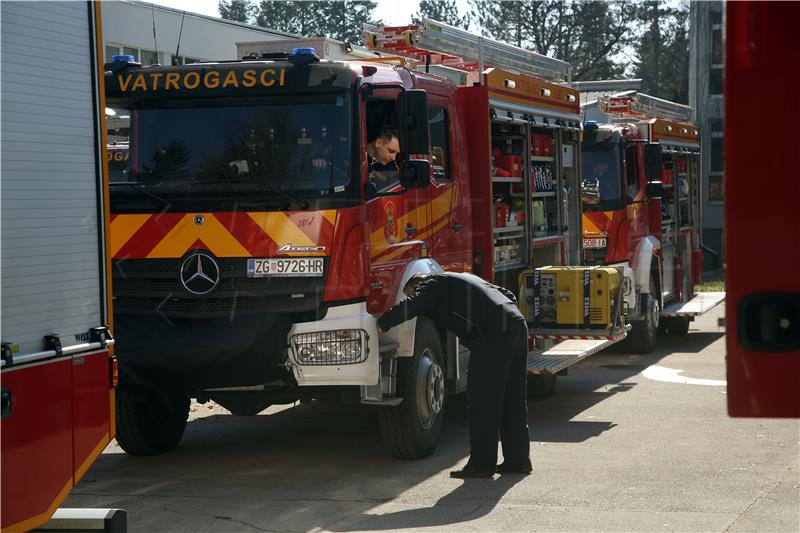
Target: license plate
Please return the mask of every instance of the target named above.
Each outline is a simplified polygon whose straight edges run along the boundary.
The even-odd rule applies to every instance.
[[[607,247],[607,238],[583,238],[583,248],[603,248]]]
[[[264,258],[248,259],[248,266],[247,275],[252,278],[265,277],[322,277],[324,269],[323,257],[314,257],[312,258]]]

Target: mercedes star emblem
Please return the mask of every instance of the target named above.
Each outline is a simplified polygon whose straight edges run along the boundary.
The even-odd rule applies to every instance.
[[[189,292],[196,295],[203,295],[212,291],[217,285],[220,279],[220,271],[218,263],[210,254],[203,252],[194,252],[185,259],[181,267],[180,274],[180,281],[184,288]]]

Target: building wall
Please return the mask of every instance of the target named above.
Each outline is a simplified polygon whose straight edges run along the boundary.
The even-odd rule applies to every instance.
[[[296,36],[268,29],[187,12],[184,19],[182,11],[136,1],[108,1],[102,3],[103,33],[106,54],[136,52],[137,60],[149,65],[156,61],[162,64],[171,64],[177,48],[180,34],[180,57],[192,62],[199,60],[225,60],[236,59],[236,43],[294,38]],[[153,22],[155,18],[156,40],[153,35]],[[104,61],[110,61],[111,57],[106,57]],[[156,43],[159,52],[156,56]]]
[[[695,109],[695,119],[701,130],[703,151],[701,175],[703,179],[702,192],[702,217],[703,243],[705,247],[704,270],[721,268],[724,260],[723,238],[724,222],[724,170],[722,166],[724,140],[722,134],[724,103],[722,84],[723,42],[722,38],[723,6],[719,1],[706,2],[692,2],[690,9],[690,58],[689,93],[690,105]]]

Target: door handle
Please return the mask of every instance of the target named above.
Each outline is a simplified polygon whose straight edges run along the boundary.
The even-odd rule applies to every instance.
[[[11,389],[3,387],[0,393],[2,400],[2,404],[0,418],[4,419],[11,414],[13,407],[13,400],[11,392]]]
[[[412,225],[407,225],[405,229],[405,232],[409,237],[417,232],[417,227]]]
[[[768,352],[779,352],[800,349],[800,295],[795,294],[772,292],[764,292],[747,295],[740,300],[738,307],[738,318],[739,322],[738,333],[740,342],[743,347],[750,350]]]
[[[455,223],[452,227],[455,232],[458,232],[462,230],[463,229],[463,225],[458,223]]]

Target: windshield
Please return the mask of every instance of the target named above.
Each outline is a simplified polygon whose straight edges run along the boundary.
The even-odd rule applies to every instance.
[[[117,116],[130,116],[129,153],[125,172],[113,172],[111,176],[112,199],[122,203],[124,197],[137,202],[146,201],[149,193],[177,209],[199,209],[204,200],[213,200],[215,209],[229,209],[232,202],[262,203],[264,209],[277,209],[288,198],[327,200],[352,196],[357,189],[351,186],[351,116],[348,96],[326,96],[310,102],[284,98],[239,105],[220,105],[214,102],[194,103],[187,105],[132,106],[129,110],[114,110]]]
[[[621,185],[619,155],[616,149],[617,144],[611,144],[606,148],[589,149],[584,148],[582,154],[582,197],[584,205],[597,205],[617,203],[621,201]]]

